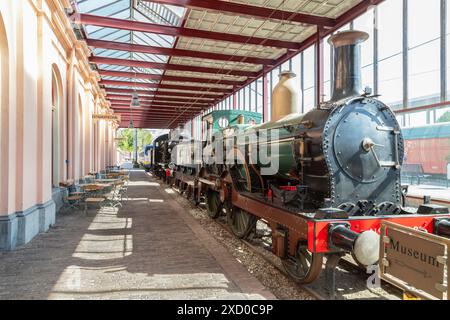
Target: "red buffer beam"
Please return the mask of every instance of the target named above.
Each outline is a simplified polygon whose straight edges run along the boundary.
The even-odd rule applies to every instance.
[[[132,82],[112,80],[101,80],[99,84],[107,86],[107,85],[116,86],[124,86],[131,87],[148,88],[171,89],[177,90],[198,91],[203,91],[223,93],[228,93],[232,92],[232,89],[217,88],[201,87],[190,86],[180,85],[176,85],[160,84],[154,83]]]
[[[269,19],[269,18],[283,20],[289,19],[291,21],[327,27],[334,27],[336,23],[334,19],[330,18],[287,11],[238,3],[218,0],[211,1],[213,0],[143,0],[159,3],[177,6],[191,7],[192,8],[208,9],[217,11],[233,13],[239,15],[245,15]]]
[[[243,62],[252,64],[271,65],[275,65],[275,60],[271,59],[258,58],[254,57],[237,56],[224,54],[215,53],[200,51],[194,51],[174,48],[158,47],[143,45],[118,42],[92,39],[86,39],[87,46],[98,48],[113,50],[118,50],[132,52],[137,52],[170,56],[188,57],[215,60],[239,62]]]
[[[102,76],[120,77],[127,78],[131,78],[151,80],[166,81],[190,82],[199,83],[210,83],[226,85],[241,85],[242,81],[217,80],[211,79],[191,77],[171,76],[155,74],[139,73],[119,71],[103,70],[98,70],[99,74]]]
[[[180,71],[195,72],[204,73],[221,74],[225,74],[233,76],[243,76],[253,78],[259,74],[256,72],[243,71],[237,70],[223,69],[203,67],[193,66],[188,65],[170,64],[151,62],[136,60],[122,59],[92,56],[88,59],[93,63],[100,64],[125,66],[132,67],[139,67],[143,68],[165,70]]]
[[[144,32],[167,35],[176,37],[181,36],[206,39],[212,40],[233,42],[237,43],[246,44],[259,45],[289,49],[294,50],[298,48],[298,43],[294,42],[262,38],[245,36],[234,34],[217,32],[180,27],[162,25],[144,22],[127,20],[81,13],[76,13],[71,16],[73,23],[120,29],[124,30]]]

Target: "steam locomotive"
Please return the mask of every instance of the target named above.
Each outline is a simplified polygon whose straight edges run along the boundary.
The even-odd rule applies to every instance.
[[[438,230],[448,230],[450,224],[448,208],[424,203],[415,213],[404,209],[404,195],[400,182],[400,172],[403,160],[404,142],[399,125],[391,109],[367,90],[361,91],[360,45],[369,38],[365,32],[346,31],[331,36],[329,40],[334,49],[334,86],[331,100],[320,104],[313,110],[305,114],[297,113],[297,97],[290,72],[282,73],[280,81],[272,95],[272,122],[261,123],[255,114],[236,111],[226,119],[215,111],[203,118],[206,124],[206,141],[173,140],[170,148],[156,147],[171,153],[171,161],[166,163],[165,179],[178,187],[197,203],[204,199],[209,216],[215,219],[224,214],[232,232],[241,239],[255,236],[257,221],[263,221],[270,227],[272,252],[281,259],[286,270],[296,282],[307,283],[314,281],[322,271],[323,259],[327,255],[327,268],[333,271],[340,257],[350,252],[358,264],[365,266],[376,264],[379,258],[380,235],[379,230],[381,221],[386,220],[432,233]],[[269,174],[271,166],[277,163],[277,170]],[[268,156],[265,160],[260,157],[262,149]],[[194,156],[199,150],[203,151],[200,159]]]

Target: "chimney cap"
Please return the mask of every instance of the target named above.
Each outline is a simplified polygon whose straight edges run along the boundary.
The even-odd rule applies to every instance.
[[[369,34],[365,32],[353,30],[349,30],[347,31],[343,31],[333,35],[329,37],[328,43],[332,45],[336,48],[349,45],[355,45],[361,43],[365,41],[369,38]]]
[[[287,76],[292,77],[290,78],[296,77],[296,73],[292,72],[294,71],[288,70],[284,70],[279,73],[279,78],[281,78],[281,77],[286,75]]]

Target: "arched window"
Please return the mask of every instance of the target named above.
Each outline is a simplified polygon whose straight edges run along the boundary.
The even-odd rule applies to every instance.
[[[0,15],[0,151],[0,214],[8,212],[8,155],[9,155],[8,151],[9,105],[9,52],[5,28],[1,14]]]
[[[60,74],[55,64],[52,68],[52,133],[52,187],[58,187],[60,180],[60,172],[59,168],[60,162],[60,140],[61,142],[60,133],[60,117],[62,97],[61,96],[61,79]]]

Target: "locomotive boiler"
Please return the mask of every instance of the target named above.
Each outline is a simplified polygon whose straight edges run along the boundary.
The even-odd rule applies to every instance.
[[[280,258],[288,273],[298,282],[307,283],[316,279],[322,270],[323,258],[327,255],[327,268],[333,270],[341,256],[349,252],[360,265],[369,266],[377,263],[380,243],[379,227],[382,219],[436,234],[436,221],[449,221],[448,209],[424,203],[416,212],[405,211],[400,176],[405,142],[393,111],[368,90],[362,91],[360,47],[368,38],[367,33],[356,31],[344,31],[331,36],[329,41],[334,50],[334,76],[331,100],[320,104],[314,109],[304,114],[297,113],[298,103],[292,72],[282,73],[280,82],[273,92],[272,111],[273,121],[254,125],[237,123],[218,129],[208,133],[202,162],[198,170],[178,174],[183,165],[177,166],[173,177],[177,186],[193,190],[189,193],[197,204],[204,196],[208,213],[212,219],[225,214],[231,231],[239,238],[250,238],[256,235],[256,221],[263,221],[270,229],[272,252]]]
[[[260,192],[271,189],[275,194],[285,193],[285,205],[305,209],[317,209],[326,205],[341,209],[351,216],[373,216],[379,214],[395,214],[400,212],[402,196],[400,182],[400,172],[403,156],[403,140],[399,125],[392,110],[379,100],[366,93],[361,95],[361,81],[359,51],[360,44],[368,38],[366,33],[352,31],[338,34],[329,39],[335,50],[335,78],[332,99],[305,114],[291,113],[294,109],[291,105],[297,101],[294,94],[283,85],[279,88],[275,88],[272,114],[278,115],[275,120],[259,125],[241,128],[237,127],[224,129],[215,141],[216,149],[226,145],[235,143],[237,158],[241,157],[242,164],[235,164],[236,175],[240,178],[235,182],[246,180],[242,189],[251,192]],[[254,166],[250,165],[250,159],[259,159],[258,146],[262,142],[253,136],[261,137],[264,130],[269,146],[267,150],[271,161],[267,164],[256,162]],[[260,175],[258,169],[269,166],[276,162],[277,173],[271,176]],[[277,89],[287,91],[282,94],[288,98],[277,98]],[[292,78],[291,72],[281,73],[281,84],[284,77]],[[290,186],[289,190],[279,189],[286,186]]]

